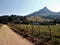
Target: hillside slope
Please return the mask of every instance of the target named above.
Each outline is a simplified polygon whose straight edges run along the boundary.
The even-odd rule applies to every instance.
[[[45,21],[51,21],[51,19],[47,19],[37,16],[31,16],[26,18],[28,19],[26,20],[35,21],[42,21],[40,22]]]

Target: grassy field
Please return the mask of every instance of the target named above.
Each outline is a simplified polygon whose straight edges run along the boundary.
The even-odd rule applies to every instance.
[[[36,21],[43,21],[41,22],[46,21],[51,21],[51,19],[47,19],[37,16],[36,17],[32,16],[31,17],[27,17],[27,20],[34,21],[38,20]]]
[[[0,24],[0,29],[1,27],[1,26],[4,24]]]
[[[58,45],[56,44],[60,45],[60,25],[50,25],[50,30],[49,31],[48,25],[32,25],[20,24],[16,24],[12,25],[16,28],[18,28],[18,29],[27,31],[28,32],[25,32],[29,34],[34,33],[31,35],[43,41],[46,41],[46,39],[53,37],[52,38],[52,40],[47,41],[47,42],[51,44],[52,42],[53,44],[51,45],[55,44],[53,45]],[[50,36],[50,31],[51,29],[51,37]]]

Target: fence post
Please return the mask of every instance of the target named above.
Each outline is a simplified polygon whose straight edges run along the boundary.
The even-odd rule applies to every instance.
[[[26,30],[27,32],[25,33],[29,33],[28,25],[26,25]]]
[[[34,31],[33,28],[33,23],[32,25],[32,36]]]
[[[48,21],[48,26],[50,34],[50,38],[52,39],[52,35],[50,25],[50,23]]]
[[[39,36],[40,34],[40,25],[38,25],[38,26]]]

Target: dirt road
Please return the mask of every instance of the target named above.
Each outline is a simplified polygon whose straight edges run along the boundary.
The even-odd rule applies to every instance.
[[[11,30],[7,25],[3,25],[0,30],[0,45],[34,45],[32,43],[24,38],[23,38]]]

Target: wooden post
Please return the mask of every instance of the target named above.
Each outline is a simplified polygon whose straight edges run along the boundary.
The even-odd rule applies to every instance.
[[[34,31],[33,28],[34,28],[32,23],[32,36]]]
[[[38,25],[38,30],[40,36],[40,25]]]
[[[50,38],[52,39],[52,35],[50,25],[50,23],[48,21],[48,26],[50,34]]]
[[[26,33],[29,33],[28,25],[26,25]]]

